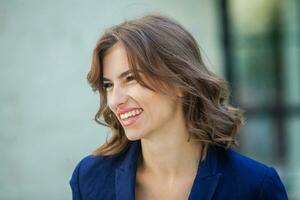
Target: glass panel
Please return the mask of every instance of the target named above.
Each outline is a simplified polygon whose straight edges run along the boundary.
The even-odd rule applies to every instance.
[[[299,88],[300,82],[300,30],[299,26],[300,12],[300,2],[296,0],[276,1],[278,0],[254,1],[232,0],[230,3],[230,17],[232,24],[232,37],[233,47],[235,80],[237,91],[237,99],[240,104],[250,107],[255,107],[256,105],[267,106],[271,106],[276,104],[276,94],[278,91],[276,84],[283,85],[283,99],[285,104],[289,106],[300,106],[300,92]],[[282,78],[276,77],[276,68],[282,71],[277,75]]]
[[[290,199],[300,199],[300,190],[299,192],[300,184],[300,144],[299,146],[300,136],[299,132],[300,128],[300,117],[298,116],[299,117],[294,117],[287,119],[286,124],[287,122],[288,143],[288,162],[287,169],[283,171],[283,174],[282,174],[285,179],[288,186],[289,195]]]
[[[281,4],[274,0],[260,1],[253,2],[240,0],[232,0],[230,6],[230,17],[233,25],[232,36],[235,64],[235,81],[237,89],[236,93],[238,94],[236,97],[241,104],[251,108],[260,105],[270,106],[275,105],[275,102],[277,90],[276,85],[277,81],[276,72],[276,68],[281,68],[281,57],[278,56],[281,51],[279,43],[280,43],[279,9]]]
[[[283,40],[284,56],[284,64],[286,71],[284,74],[285,86],[285,90],[284,90],[286,98],[286,105],[299,106],[300,104],[300,88],[299,90],[300,82],[300,67],[299,69],[300,63],[300,30],[299,26],[300,12],[300,2],[297,0],[289,0],[285,1],[284,8],[284,12],[283,19],[284,23],[282,23],[283,27],[284,36]]]
[[[251,157],[262,162],[270,164],[275,162],[274,151],[273,153],[274,144],[276,143],[275,138],[276,133],[273,126],[272,121],[269,117],[263,116],[256,116],[247,119],[247,122],[240,135],[240,147],[242,152]]]
[[[236,73],[237,93],[238,102],[248,107],[252,107],[258,105],[266,105],[271,106],[277,102],[273,100],[276,98],[275,77],[275,71],[274,54],[272,45],[268,44],[266,40],[262,40],[262,44],[261,47],[254,47],[249,45],[256,37],[250,38],[247,42],[242,45],[235,48],[235,55],[237,59],[235,65],[236,65],[235,72]]]

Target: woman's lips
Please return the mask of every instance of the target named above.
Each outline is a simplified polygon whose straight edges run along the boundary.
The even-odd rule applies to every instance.
[[[143,113],[143,111],[137,115],[136,115],[132,117],[127,118],[129,119],[122,120],[121,118],[121,124],[122,122],[123,126],[127,127],[132,125],[140,118],[142,113]]]

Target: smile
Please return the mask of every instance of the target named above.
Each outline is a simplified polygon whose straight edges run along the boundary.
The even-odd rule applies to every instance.
[[[139,115],[143,110],[144,109],[137,109],[133,110],[129,112],[123,113],[119,115],[121,119],[122,120],[126,120],[132,117]]]

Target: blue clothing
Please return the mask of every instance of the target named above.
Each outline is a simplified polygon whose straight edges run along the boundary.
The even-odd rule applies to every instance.
[[[288,199],[285,189],[275,169],[271,168],[244,156],[232,150],[226,150],[220,147],[210,147],[206,159],[199,163],[197,175],[193,183],[191,191],[188,200],[207,200],[211,199],[220,200],[279,200]],[[115,156],[88,156],[81,160],[74,170],[70,183],[72,191],[73,200],[135,200],[135,186],[137,163],[141,150],[141,145],[139,140],[131,143],[124,152]]]

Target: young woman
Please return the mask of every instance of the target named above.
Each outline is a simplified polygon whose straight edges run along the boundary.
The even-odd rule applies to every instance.
[[[74,170],[70,183],[74,200],[174,200],[239,199],[243,200],[252,199],[288,199],[284,187],[278,175],[274,169],[244,156],[231,149],[236,143],[236,134],[243,121],[241,111],[225,103],[229,93],[225,81],[208,70],[204,64],[197,44],[192,35],[176,22],[170,18],[157,15],[150,15],[131,21],[127,21],[110,29],[101,37],[94,50],[92,64],[87,78],[94,91],[99,91],[100,97],[100,108],[95,117],[96,121],[111,128],[112,136],[91,155],[83,159]]]

